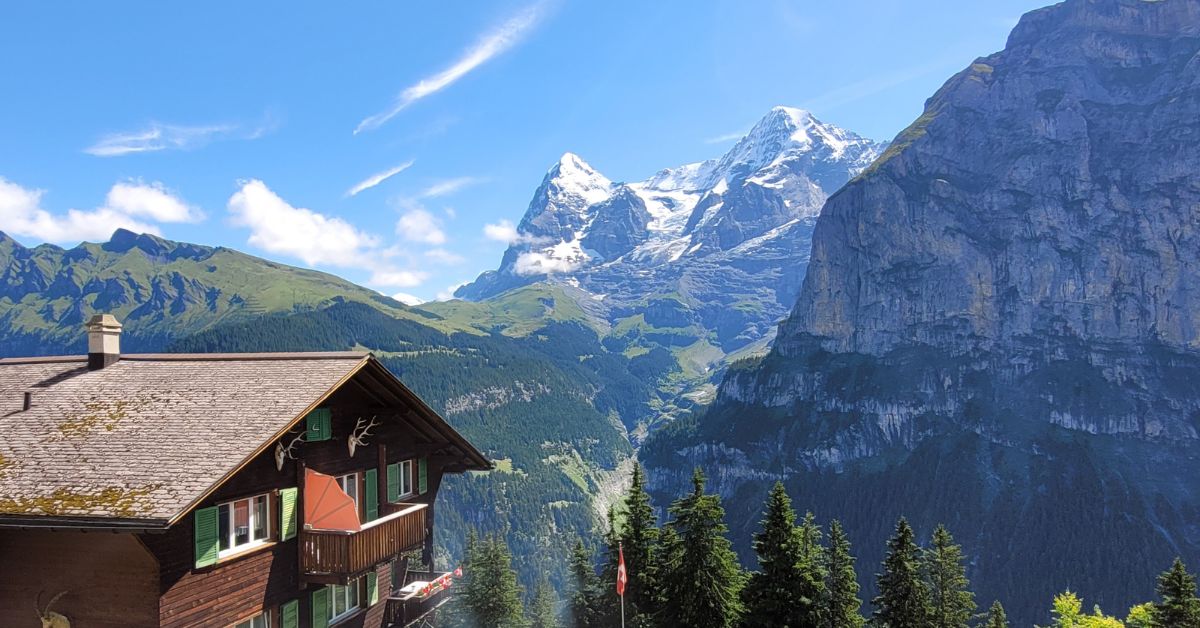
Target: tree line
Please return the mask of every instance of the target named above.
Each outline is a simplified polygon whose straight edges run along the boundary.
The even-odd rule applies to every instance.
[[[855,561],[850,542],[838,520],[823,530],[811,512],[799,518],[782,483],[776,483],[767,496],[760,527],[752,540],[759,567],[749,573],[741,568],[727,536],[720,496],[705,492],[705,477],[698,468],[693,475],[691,491],[675,500],[667,510],[667,520],[659,525],[640,466],[635,466],[629,491],[609,513],[609,525],[598,561],[579,539],[568,561],[573,582],[565,600],[557,600],[547,583],[538,586],[526,610],[512,571],[510,554],[499,536],[470,542],[466,564],[467,584],[456,600],[455,625],[491,628],[569,626],[576,628],[605,628],[621,625],[622,601],[625,624],[631,628],[705,627],[726,628],[1005,628],[1010,625],[1000,600],[981,612],[966,574],[966,557],[945,526],[937,526],[926,545],[919,544],[913,529],[903,517],[897,523],[876,577],[879,594],[871,600],[871,616],[863,615]],[[1106,615],[1098,606],[1085,613],[1082,599],[1069,590],[1053,597],[1048,628],[1200,628],[1200,605],[1196,578],[1178,558],[1157,580],[1158,600],[1133,606],[1124,619]],[[623,552],[628,578],[623,601],[616,593],[618,560]]]

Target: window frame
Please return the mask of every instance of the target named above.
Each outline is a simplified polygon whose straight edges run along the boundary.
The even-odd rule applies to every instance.
[[[273,493],[265,492],[227,501],[216,504],[218,516],[218,561],[233,556],[267,545],[273,541],[276,528],[272,521],[273,507]],[[236,543],[237,536],[236,515],[236,505],[241,502],[247,502],[247,535],[250,540],[240,544]],[[255,502],[261,499],[264,506],[263,521],[265,528],[264,536],[254,539],[254,530],[259,522]],[[220,533],[222,527],[226,527],[227,534]],[[222,548],[223,543],[228,543],[228,547]],[[221,515],[224,508],[224,516]]]
[[[272,612],[268,609],[264,609],[259,614],[245,618],[231,625],[230,628],[242,628],[244,624],[248,624],[247,628],[254,628],[254,626],[251,622],[261,618],[263,621],[262,628],[272,628]]]
[[[361,522],[365,515],[365,500],[363,499],[364,475],[361,471],[356,471],[334,477],[341,489],[346,493],[343,482],[349,478],[353,478],[353,484],[355,493],[351,498],[355,504],[355,508]]]
[[[363,609],[364,595],[363,587],[365,580],[365,576],[360,576],[350,581],[347,585],[328,584],[327,622],[330,626],[353,616]],[[343,600],[348,606],[339,614],[335,614],[337,603],[335,599],[339,589],[343,590]],[[349,591],[354,591],[354,606],[349,606]]]
[[[398,469],[400,481],[400,487],[397,502],[401,502],[405,499],[415,495],[415,482],[413,476],[414,463],[415,459],[406,459],[398,462]]]

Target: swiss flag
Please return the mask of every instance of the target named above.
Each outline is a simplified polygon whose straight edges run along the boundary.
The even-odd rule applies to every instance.
[[[623,553],[623,547],[619,545],[619,562],[617,572],[616,587],[616,591],[619,596],[623,597],[625,590],[625,586],[627,582],[627,573]]]

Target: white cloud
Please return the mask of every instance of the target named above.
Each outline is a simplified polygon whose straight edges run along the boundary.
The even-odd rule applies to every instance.
[[[399,292],[390,296],[394,299],[408,306],[416,306],[425,302],[425,300],[413,295],[407,293]]]
[[[110,189],[104,205],[91,210],[68,209],[64,214],[55,214],[41,207],[42,190],[28,189],[0,177],[0,229],[14,235],[30,237],[41,241],[57,243],[70,243],[82,241],[106,241],[118,227],[135,232],[162,235],[157,225],[144,219],[162,223],[183,222],[194,222],[202,219],[202,214],[171,193],[160,183],[147,184],[131,182],[117,183]]]
[[[402,214],[396,225],[396,232],[407,240],[435,245],[439,245],[445,243],[447,239],[445,233],[441,228],[440,222],[435,216],[425,209],[417,208]]]
[[[250,140],[259,138],[273,130],[277,125],[269,116],[266,121],[254,127],[249,127],[228,123],[194,126],[180,125],[151,122],[143,129],[133,131],[113,133],[102,137],[94,144],[84,149],[85,153],[101,157],[113,157],[131,154],[167,150],[186,150],[198,148],[214,141],[232,139]]]
[[[173,222],[194,223],[203,219],[203,213],[196,208],[189,206],[160,183],[121,182],[113,185],[106,198],[106,207],[132,215],[148,217],[160,222]]]
[[[444,196],[452,194],[465,187],[479,183],[483,181],[481,178],[468,176],[464,176],[445,180],[434,183],[421,192],[420,198],[428,198]]]
[[[236,224],[248,227],[251,231],[249,243],[267,251],[293,256],[312,266],[323,264],[345,267],[369,267],[369,251],[378,245],[377,239],[337,217],[330,217],[309,209],[293,207],[273,192],[261,180],[249,180],[228,200],[228,209]]]
[[[745,131],[729,133],[703,140],[707,144],[714,144],[723,143],[739,139],[745,136],[748,133]]]
[[[428,278],[428,274],[420,271],[390,269],[376,270],[371,276],[368,283],[374,286],[401,288],[409,288],[419,286]]]
[[[352,187],[347,191],[346,196],[351,197],[365,190],[375,187],[387,179],[407,169],[413,165],[414,161],[410,160],[406,162],[394,167],[370,176]]]
[[[580,266],[579,262],[554,257],[538,252],[525,252],[518,256],[514,265],[514,272],[519,275],[537,275],[567,272],[573,271]]]
[[[457,265],[466,261],[464,257],[442,248],[435,248],[425,252],[423,256],[432,261],[449,265]]]
[[[483,229],[485,237],[492,240],[510,244],[518,241],[520,236],[516,228],[510,220],[502,220],[498,223],[492,224],[486,224]]]
[[[447,287],[445,291],[438,292],[435,298],[436,301],[446,301],[455,299],[454,292],[460,288],[471,282],[467,281],[463,281]]]
[[[546,7],[546,2],[539,2],[523,10],[487,33],[448,68],[436,74],[427,77],[403,90],[388,109],[365,119],[354,129],[354,134],[378,128],[410,105],[449,86],[492,58],[515,46],[532,30]]]

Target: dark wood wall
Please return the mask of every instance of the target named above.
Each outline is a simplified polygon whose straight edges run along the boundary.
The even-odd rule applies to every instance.
[[[138,628],[158,626],[158,567],[150,552],[132,535],[97,532],[0,529],[0,624],[6,628],[38,628],[42,625],[35,611],[35,600],[42,591],[42,604],[61,591],[68,591],[51,608],[67,617],[75,627],[98,628]]]
[[[202,626],[226,626],[266,609],[273,609],[290,600],[300,599],[300,626],[309,626],[311,592],[321,585],[302,586],[298,572],[297,539],[280,542],[251,554],[225,559],[212,566],[199,569],[194,568],[193,522],[190,514],[164,534],[147,534],[140,537],[161,565],[159,619],[163,627]],[[333,411],[332,440],[301,444],[295,450],[297,458],[308,468],[331,476],[380,467],[382,444],[385,464],[423,456],[432,450],[431,444],[409,427],[394,410],[373,411],[355,404],[355,397],[340,393],[331,400]],[[202,507],[298,485],[298,460],[287,460],[281,470],[276,467],[273,444],[198,506]],[[381,626],[391,575],[388,565],[379,567],[380,603],[337,626]],[[372,430],[365,446],[358,446],[353,459],[349,455],[347,440],[359,416],[367,420],[376,415],[382,424]],[[428,467],[428,492],[405,501],[430,504],[429,523],[432,527],[432,508],[442,475],[440,460],[431,457]],[[386,501],[386,474],[379,468],[380,505]],[[278,501],[272,503],[272,518],[278,532]]]

